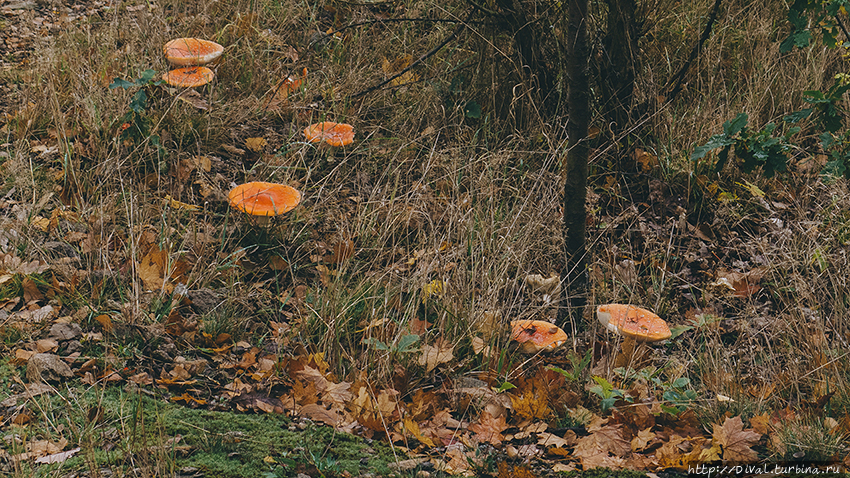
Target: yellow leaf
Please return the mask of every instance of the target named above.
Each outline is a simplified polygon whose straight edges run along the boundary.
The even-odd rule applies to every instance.
[[[50,224],[50,220],[41,216],[37,216],[32,219],[31,223],[37,228],[43,232],[48,232]]]
[[[252,151],[257,152],[261,152],[268,144],[264,137],[254,137],[252,138],[247,138],[245,142],[247,148]]]
[[[180,210],[189,211],[191,212],[201,210],[198,206],[193,205],[175,200],[170,195],[166,195],[164,200],[171,208]]]
[[[410,418],[406,417],[403,421],[404,428],[411,434],[421,443],[429,447],[434,447],[435,445],[431,439],[423,435],[422,434],[418,424]]]
[[[433,295],[440,297],[444,291],[444,285],[443,281],[436,279],[431,282],[425,285],[422,290],[422,302],[424,303]]]
[[[388,75],[386,76],[391,76],[405,69],[411,64],[412,60],[412,56],[408,54],[397,58],[392,61],[392,62],[385,58],[384,58],[382,66],[383,71]]]

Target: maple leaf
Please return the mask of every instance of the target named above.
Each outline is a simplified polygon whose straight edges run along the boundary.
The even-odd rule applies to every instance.
[[[429,438],[423,435],[418,424],[409,417],[403,420],[403,425],[405,430],[411,434],[421,443],[429,447],[434,447],[435,445],[433,441]]]
[[[656,451],[655,456],[660,466],[666,468],[680,468],[687,467],[683,454],[683,448],[688,445],[684,438],[676,434],[672,434],[667,441],[662,443],[661,447]]]
[[[250,138],[247,138],[245,142],[247,148],[252,151],[257,152],[261,152],[268,144],[267,140],[262,137],[254,137]]]
[[[720,446],[722,453],[722,459],[735,462],[753,462],[757,460],[758,456],[756,452],[750,448],[760,440],[761,435],[751,429],[743,430],[743,423],[740,416],[732,418],[727,417],[722,426],[718,424],[713,425],[712,443]]]
[[[548,391],[543,383],[533,380],[526,383],[523,387],[520,395],[511,394],[512,409],[518,415],[526,418],[535,419],[546,419],[553,413],[548,404],[549,398]]]
[[[655,433],[651,431],[651,428],[647,428],[644,430],[639,431],[637,435],[631,441],[631,449],[636,452],[644,450],[656,437]]]
[[[499,445],[505,438],[501,432],[508,428],[506,421],[504,416],[493,417],[489,412],[485,410],[481,414],[478,422],[470,425],[468,429],[476,434],[479,441],[484,442],[488,442],[494,445]]]
[[[563,437],[546,432],[540,432],[536,434],[538,439],[537,444],[548,447],[563,448],[577,444],[577,437],[575,432],[571,430],[567,430]]]

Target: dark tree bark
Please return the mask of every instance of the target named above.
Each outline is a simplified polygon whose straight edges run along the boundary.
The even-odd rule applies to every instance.
[[[562,274],[564,301],[559,320],[560,324],[565,327],[569,321],[572,331],[582,329],[581,320],[586,298],[587,275],[585,255],[586,251],[585,239],[586,229],[586,188],[588,169],[589,146],[586,139],[591,114],[589,103],[590,92],[587,73],[589,54],[586,37],[587,11],[587,0],[568,0],[567,51],[567,60],[566,71],[569,82],[569,88],[567,100],[569,116],[567,126],[569,138],[569,148],[564,169],[565,181],[563,204],[563,233],[565,241],[566,266]]]

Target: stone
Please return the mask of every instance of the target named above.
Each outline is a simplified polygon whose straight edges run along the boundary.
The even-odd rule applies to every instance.
[[[30,383],[53,382],[59,382],[74,377],[74,375],[68,364],[62,360],[59,356],[47,353],[39,353],[34,355],[28,360],[26,374],[27,379]]]
[[[47,338],[59,341],[75,340],[82,336],[82,330],[78,323],[54,323],[50,329]]]

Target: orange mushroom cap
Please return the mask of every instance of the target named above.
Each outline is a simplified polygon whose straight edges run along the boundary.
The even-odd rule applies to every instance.
[[[597,311],[598,320],[610,331],[636,340],[640,342],[655,342],[670,338],[672,334],[666,322],[653,312],[636,306],[623,304],[606,304],[598,306]]]
[[[224,51],[223,46],[215,42],[194,38],[178,38],[167,42],[164,46],[164,52],[167,60],[171,65],[180,66],[193,66],[204,65],[213,61],[220,57]]]
[[[558,348],[566,342],[568,337],[563,330],[551,323],[540,320],[519,320],[511,322],[512,331],[511,334],[511,339],[519,343],[519,349],[522,353],[531,354],[537,353],[543,351],[553,351]]]
[[[172,70],[163,75],[163,80],[170,85],[175,87],[188,88],[202,86],[212,81],[215,76],[212,70],[206,67],[200,66],[193,66],[189,67],[185,67]]]
[[[324,141],[331,146],[339,147],[347,145],[352,143],[354,139],[354,131],[353,126],[343,123],[338,123],[327,121],[310,125],[304,130],[304,134],[309,142],[316,143]]]
[[[286,185],[264,182],[250,182],[238,186],[231,190],[228,196],[230,205],[248,214],[258,216],[274,216],[283,214],[295,208],[300,203],[301,194],[298,190]]]

